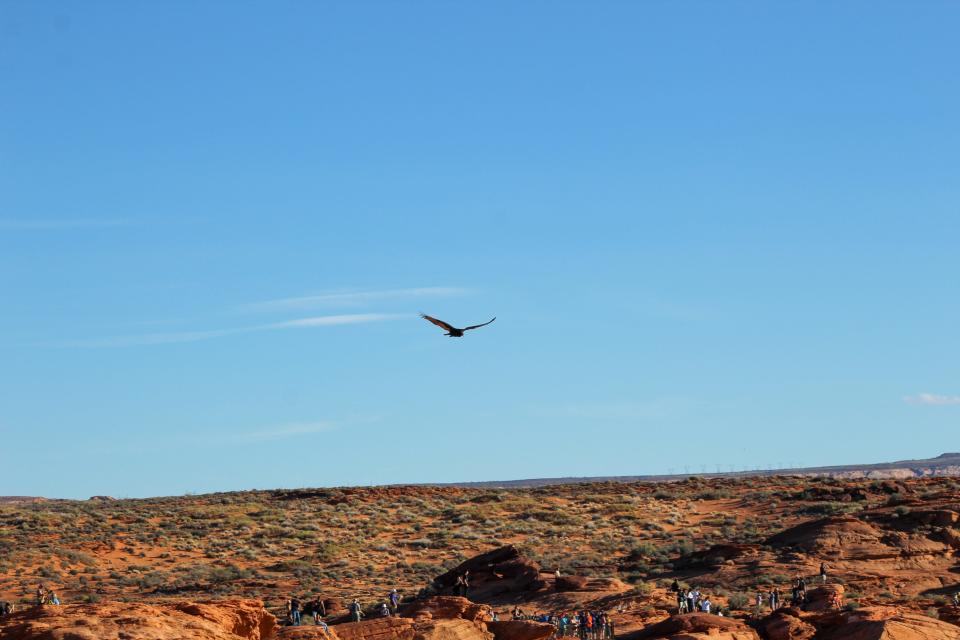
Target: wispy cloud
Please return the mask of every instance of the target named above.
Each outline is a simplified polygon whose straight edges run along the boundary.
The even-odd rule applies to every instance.
[[[256,443],[297,437],[330,431],[337,428],[336,423],[325,421],[294,423],[274,426],[260,430],[235,434],[231,441],[239,444]]]
[[[129,225],[131,220],[122,218],[0,218],[0,231],[57,231],[120,227]]]
[[[949,405],[960,405],[960,395],[942,395],[930,393],[919,393],[915,395],[903,397],[908,404],[923,405],[940,406]]]
[[[351,314],[320,316],[285,321],[262,326],[261,329],[274,329],[305,328],[374,322],[409,317],[403,314],[386,314],[366,313],[364,314]]]
[[[558,419],[563,418],[587,420],[613,421],[646,420],[662,419],[672,415],[681,404],[677,401],[672,399],[661,399],[648,402],[567,403],[561,403],[554,405],[533,407],[530,412],[537,417],[552,418]]]
[[[302,309],[326,306],[346,306],[359,305],[382,300],[396,299],[436,297],[447,297],[467,294],[469,290],[461,287],[442,286],[363,291],[344,291],[284,298],[264,301],[243,305],[244,309],[252,311],[272,311]]]
[[[361,314],[331,315],[310,317],[260,325],[220,329],[163,333],[156,333],[98,338],[60,343],[51,346],[100,348],[143,346],[194,342],[232,335],[270,331],[298,329],[379,322],[409,317],[403,314],[365,313]]]

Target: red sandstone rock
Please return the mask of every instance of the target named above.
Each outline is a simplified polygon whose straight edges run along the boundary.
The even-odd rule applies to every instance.
[[[907,612],[891,607],[871,607],[851,612],[845,612],[827,617],[817,623],[821,629],[815,640],[960,640],[960,627],[923,615]]]
[[[637,640],[658,639],[681,640],[760,640],[755,631],[740,620],[704,613],[692,613],[694,614],[677,615],[633,633],[620,636],[620,640]]]
[[[522,556],[516,546],[508,545],[469,559],[433,580],[436,587],[442,591],[449,592],[453,590],[457,577],[466,571],[470,571],[470,587],[468,595],[472,601],[484,602],[501,594],[531,592],[544,588],[546,584],[540,577],[540,568],[538,564]]]
[[[556,628],[551,624],[522,620],[507,620],[495,622],[488,622],[487,627],[494,635],[495,640],[546,640],[554,635]]]
[[[473,603],[466,598],[451,596],[436,596],[412,603],[403,608],[402,613],[405,617],[416,618],[452,619],[459,618],[475,621],[481,621],[489,619],[490,613],[490,607]]]
[[[835,605],[837,596],[839,596],[841,604],[845,604],[843,599],[845,591],[843,585],[837,584],[823,585],[807,590],[807,599],[803,610],[814,612],[825,611],[833,611],[837,610]]]
[[[781,609],[771,614],[761,622],[761,629],[765,638],[769,640],[809,640],[815,637],[816,629],[813,625],[801,619],[796,609]]]
[[[885,532],[874,525],[849,516],[816,520],[806,522],[775,535],[768,539],[768,544],[775,547],[792,547],[821,558],[858,560],[898,558],[901,554],[901,550],[885,543]]]
[[[629,589],[627,585],[618,579],[612,578],[594,578],[583,576],[562,576],[554,580],[555,587],[557,591],[599,591],[603,592],[614,591],[623,591]]]
[[[0,634],[1,640],[182,640],[267,640],[272,637],[276,626],[275,618],[265,610],[259,601],[247,600],[229,600],[216,602],[147,605],[136,603],[112,603],[35,607],[16,612],[4,621]]]
[[[485,623],[460,618],[439,620],[421,619],[415,623],[415,640],[494,640],[493,634],[488,631]]]

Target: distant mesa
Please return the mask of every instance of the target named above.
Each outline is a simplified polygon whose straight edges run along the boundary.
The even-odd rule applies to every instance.
[[[98,501],[109,502],[116,501],[116,497],[101,495],[92,496],[87,500],[92,501]]]
[[[960,453],[943,453],[933,458],[880,463],[857,464],[819,467],[795,467],[776,469],[762,469],[708,473],[686,472],[682,474],[674,474],[618,476],[604,476],[537,478],[497,481],[462,482],[452,483],[426,483],[430,486],[448,486],[468,488],[532,488],[568,484],[608,482],[632,483],[637,482],[667,482],[685,479],[689,477],[714,478],[734,478],[784,476],[805,477],[827,477],[839,479],[901,480],[926,477],[960,477]]]

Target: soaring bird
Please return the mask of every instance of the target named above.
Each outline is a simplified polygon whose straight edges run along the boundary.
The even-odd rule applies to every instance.
[[[475,329],[489,324],[496,320],[496,317],[485,323],[466,327],[461,329],[454,327],[443,321],[425,314],[421,314],[421,317],[447,331],[446,335],[450,337],[463,337],[465,331]]]

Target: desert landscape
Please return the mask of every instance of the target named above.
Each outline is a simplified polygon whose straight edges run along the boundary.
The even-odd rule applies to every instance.
[[[618,638],[960,638],[960,610],[951,600],[960,589],[960,480],[951,478],[857,479],[773,475],[725,479],[692,477],[674,482],[599,482],[505,489],[417,486],[259,491],[134,500],[97,497],[84,501],[13,498],[0,507],[0,546],[3,550],[0,596],[16,609],[2,621],[1,638],[318,637],[362,638],[449,637],[445,626],[457,620],[456,638],[525,640],[555,635],[555,625],[511,618],[518,607],[528,619],[586,610],[608,613]],[[323,600],[329,632],[305,616],[303,627],[287,627],[286,602]],[[696,589],[712,600],[713,612],[678,615],[675,587]],[[398,615],[383,620],[378,610],[393,588],[403,596]],[[57,593],[62,605],[35,606],[37,584]],[[802,606],[789,606],[796,578],[804,578],[807,596]],[[455,597],[456,577],[470,570],[468,599]],[[364,608],[365,620],[351,623],[346,607],[356,597]],[[771,612],[768,594],[777,588],[783,606]],[[825,582],[818,573],[822,562],[828,569]]]
[[[5,640],[960,640],[960,340],[958,147],[960,143],[960,2],[356,1],[0,0],[0,634]]]

